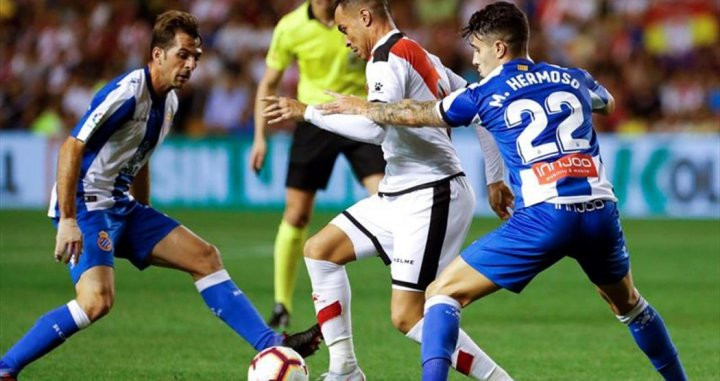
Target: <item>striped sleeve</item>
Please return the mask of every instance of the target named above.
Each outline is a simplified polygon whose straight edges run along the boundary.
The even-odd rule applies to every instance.
[[[132,85],[136,80],[128,81],[123,81],[121,77],[120,80],[113,80],[101,89],[94,97],[89,108],[81,119],[71,131],[71,135],[84,142],[87,142],[93,134],[99,130],[101,126],[109,120],[128,120],[128,115],[114,115],[118,113],[128,114],[133,112],[134,108],[128,106],[134,106],[136,88]],[[119,126],[110,126],[114,128],[119,128]]]

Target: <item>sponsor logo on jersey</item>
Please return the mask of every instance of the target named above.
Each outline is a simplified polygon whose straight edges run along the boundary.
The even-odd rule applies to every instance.
[[[97,242],[98,246],[101,250],[109,252],[110,251],[112,251],[113,247],[112,239],[110,237],[108,233],[104,231],[100,231],[98,234],[98,238]]]
[[[542,162],[533,164],[532,169],[538,179],[540,185],[550,184],[566,177],[576,177],[580,178],[591,177],[598,177],[597,170],[591,155],[577,153],[565,156],[553,162]]]
[[[415,261],[413,259],[401,258],[393,258],[393,262],[395,263],[402,264],[406,264],[413,265]]]

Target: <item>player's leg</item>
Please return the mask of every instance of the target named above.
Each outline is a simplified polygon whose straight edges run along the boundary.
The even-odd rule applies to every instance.
[[[177,269],[188,273],[193,277],[197,289],[211,311],[258,351],[281,343],[283,338],[268,327],[250,301],[231,279],[228,273],[223,267],[218,249],[202,239],[183,226],[177,226],[153,247],[151,254],[150,263],[153,265]]]
[[[518,293],[539,273],[563,257],[560,249],[566,245],[572,227],[576,225],[573,221],[562,221],[554,211],[555,207],[549,204],[541,204],[536,206],[520,209],[506,222],[499,228],[476,241],[463,251],[438,277],[427,289],[426,298],[422,348],[423,376],[431,380],[445,380],[453,351],[457,345],[460,310],[471,302],[503,288]],[[503,369],[498,367],[487,379],[510,379]]]
[[[477,380],[512,380],[505,371],[480,348],[461,327],[458,332],[457,344],[451,356],[451,367],[459,372]],[[402,291],[393,289],[391,312],[394,326],[412,340],[420,344],[422,340],[424,322],[423,313],[423,305],[425,301],[425,295],[421,292]]]
[[[153,265],[176,269],[189,273],[195,281],[196,288],[212,312],[255,348],[259,350],[282,343],[285,337],[276,333],[266,325],[250,301],[232,280],[223,266],[218,249],[172,219],[147,206],[137,205],[128,217],[127,225],[123,238],[124,245],[118,255],[127,255],[132,263],[140,269]],[[294,347],[303,357],[311,354],[317,347],[318,341],[308,336],[306,346]]]
[[[321,326],[324,339],[329,350],[330,357],[329,372],[326,378],[331,379],[336,376],[340,379],[363,379],[353,350],[351,315],[351,292],[345,266],[348,262],[367,257],[380,255],[387,265],[389,261],[386,251],[393,240],[382,228],[373,223],[373,217],[382,206],[382,200],[376,195],[359,202],[335,218],[324,228],[308,240],[305,246],[305,261],[313,288],[313,299],[318,321]]]
[[[290,152],[286,182],[286,207],[275,239],[274,252],[274,277],[275,305],[268,322],[272,327],[283,327],[288,325],[292,311],[292,302],[298,270],[298,264],[301,260],[309,222],[311,217],[316,191],[326,187],[339,151],[336,142],[336,135],[305,122],[300,122],[294,132]]]
[[[422,342],[424,292],[437,275],[441,271],[458,255],[472,220],[475,201],[474,193],[464,177],[460,176],[448,181],[439,183],[431,188],[421,189],[393,198],[392,204],[399,210],[403,211],[403,224],[393,230],[395,240],[392,254],[393,260],[391,267],[393,288],[391,304],[392,321],[396,328],[418,343]],[[499,374],[504,371],[480,349],[464,331],[460,329],[457,345],[452,355],[452,365],[457,371],[476,379],[485,380],[493,373]]]
[[[422,331],[422,348],[423,380],[445,380],[455,351],[458,345],[460,313],[461,308],[478,299],[497,291],[500,287],[466,263],[460,256],[452,262],[428,288],[426,295],[424,325]],[[502,378],[492,378],[492,372],[486,379],[504,379]],[[504,371],[498,371],[498,376],[503,376]]]
[[[272,327],[285,327],[289,325],[292,308],[292,300],[298,272],[298,265],[300,261],[307,232],[307,226],[310,220],[314,203],[315,191],[295,188],[286,188],[286,204],[282,219],[274,242],[274,288],[275,306],[267,323]]]
[[[621,322],[627,325],[637,345],[646,355],[660,374],[668,381],[688,380],[685,372],[665,324],[661,316],[639,293],[633,285],[631,273],[629,272],[619,283],[607,285],[597,285],[598,293],[606,300],[617,317]]]
[[[72,279],[75,284],[76,298],[67,303],[48,312],[39,318],[31,329],[16,343],[8,351],[0,360],[0,377],[14,377],[28,364],[44,355],[63,343],[71,336],[108,313],[114,301],[113,243],[119,234],[120,224],[114,223],[101,212],[83,214],[78,217],[78,223],[83,235],[83,251],[76,265],[68,265]]]
[[[28,364],[46,354],[60,345],[73,335],[108,313],[112,305],[114,296],[113,277],[113,268],[106,266],[98,266],[85,271],[76,285],[77,298],[68,303],[48,312],[39,318],[34,325],[0,360],[0,376],[7,374],[15,376]]]
[[[355,260],[353,244],[344,232],[335,225],[329,224],[306,242],[304,253],[306,266],[310,277],[313,292],[312,296],[315,307],[318,322],[322,330],[324,340],[328,348],[330,357],[329,370],[330,374],[347,374],[352,372],[358,367],[353,347],[351,316],[351,290],[345,267],[346,263]]]
[[[620,321],[628,326],[630,332],[639,348],[643,351],[660,374],[667,380],[687,380],[676,349],[669,335],[666,325],[659,314],[640,294],[634,286],[630,268],[629,256],[615,203],[604,201],[585,206],[583,216],[583,226],[586,235],[593,238],[588,239],[587,252],[577,256],[578,261],[603,298]]]

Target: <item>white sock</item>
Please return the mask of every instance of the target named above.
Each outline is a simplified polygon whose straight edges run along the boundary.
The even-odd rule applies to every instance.
[[[353,348],[352,337],[351,312],[350,304],[351,300],[351,292],[348,277],[344,266],[327,261],[304,258],[311,281],[313,290],[313,300],[318,321],[321,327],[324,339],[329,351],[330,357],[329,371],[333,373],[344,374],[351,372],[357,367],[357,362]]]
[[[477,380],[488,381],[512,381],[512,378],[498,365],[460,328],[456,348],[452,355],[452,367],[462,373],[466,374],[472,378]],[[405,335],[409,338],[421,344],[424,319],[422,319]]]
[[[79,304],[75,299],[74,299],[67,303],[68,308],[74,321],[80,330],[81,329],[85,328],[91,324],[91,322],[89,318],[85,312]]]

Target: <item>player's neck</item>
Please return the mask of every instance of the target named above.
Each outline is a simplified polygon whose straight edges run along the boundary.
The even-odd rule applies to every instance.
[[[149,65],[150,78],[150,82],[152,87],[152,90],[158,97],[163,98],[172,88],[170,84],[166,84],[162,83],[157,67],[151,63]]]
[[[371,50],[377,43],[381,39],[393,30],[397,28],[392,20],[385,20],[383,21],[379,21],[377,27],[371,30],[370,46]]]
[[[509,55],[500,59],[499,61],[500,65],[503,65],[511,61],[519,59],[529,60],[532,61],[527,52],[522,52],[522,53],[515,55]]]

